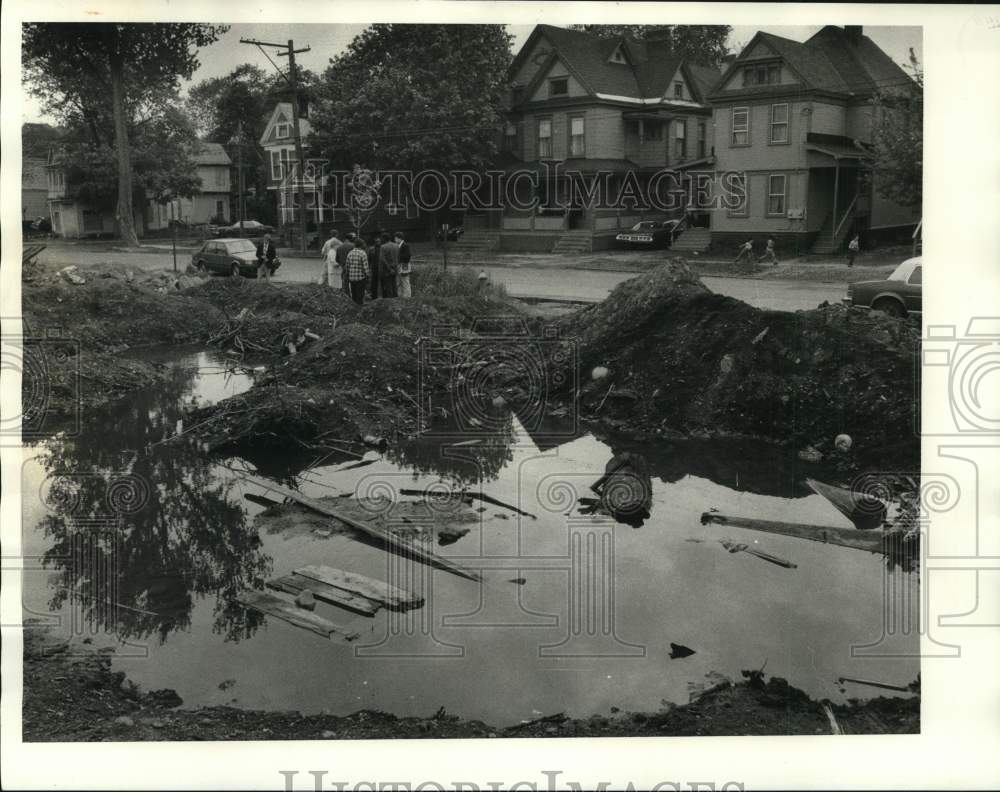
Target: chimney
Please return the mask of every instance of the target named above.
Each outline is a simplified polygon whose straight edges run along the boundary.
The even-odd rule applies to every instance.
[[[860,44],[863,33],[863,26],[845,26],[844,29],[845,35],[849,43],[856,46],[856,45]]]

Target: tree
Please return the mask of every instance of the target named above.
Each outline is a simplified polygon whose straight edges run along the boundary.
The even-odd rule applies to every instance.
[[[668,40],[673,52],[694,63],[719,67],[728,52],[726,43],[731,30],[730,25],[604,25],[588,24],[571,27],[593,33],[603,38],[624,37],[640,40]]]
[[[923,71],[911,48],[910,53],[910,68],[913,74],[913,85],[895,85],[881,90],[874,98],[872,140],[874,152],[873,173],[876,190],[885,198],[907,207],[922,207],[922,188],[923,86]]]
[[[207,46],[227,29],[223,26],[182,23],[129,24],[111,23],[27,23],[22,28],[22,70],[26,89],[43,100],[44,109],[65,121],[78,121],[89,133],[94,147],[101,147],[107,128],[112,128],[117,181],[116,217],[123,242],[129,246],[138,246],[133,220],[133,155],[128,129],[157,98],[177,93],[180,79],[188,79],[199,64],[193,48]]]
[[[497,152],[506,94],[506,71],[511,60],[510,37],[502,25],[405,25],[379,24],[371,26],[353,40],[345,53],[331,60],[317,88],[317,104],[311,116],[313,142],[334,166],[346,170],[359,161],[372,168],[406,170],[484,168]]]

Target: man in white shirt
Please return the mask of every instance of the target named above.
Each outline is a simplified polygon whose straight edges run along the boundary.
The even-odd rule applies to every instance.
[[[330,230],[330,237],[324,244],[321,251],[321,256],[324,262],[325,268],[325,283],[333,288],[340,288],[341,279],[339,275],[340,266],[336,260],[336,252],[342,243],[337,234],[337,230],[334,228]]]

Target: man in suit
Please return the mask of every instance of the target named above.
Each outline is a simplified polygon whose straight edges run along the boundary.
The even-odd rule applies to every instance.
[[[342,288],[347,295],[351,297],[350,283],[346,266],[347,257],[351,250],[355,249],[356,235],[352,232],[348,232],[345,237],[345,241],[336,249],[335,256],[335,262],[341,273],[342,281]]]
[[[269,282],[274,262],[277,256],[277,252],[269,234],[265,234],[262,241],[257,245],[256,255],[258,262],[258,269],[257,273],[258,281],[262,279]]]
[[[383,233],[380,238],[381,243],[379,257],[379,273],[382,297],[397,297],[398,257],[398,246],[393,242],[388,233]]]
[[[398,274],[398,295],[402,298],[409,298],[412,296],[410,280],[411,270],[411,250],[402,232],[398,231],[395,234],[395,241],[398,248],[399,271]]]

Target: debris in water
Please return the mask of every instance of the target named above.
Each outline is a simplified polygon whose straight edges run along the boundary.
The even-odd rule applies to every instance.
[[[395,608],[412,608],[423,604],[423,597],[406,590],[394,586],[386,582],[327,566],[317,565],[310,565],[295,570],[295,574],[324,583],[329,586],[362,596]]]
[[[263,592],[245,591],[235,599],[240,605],[283,620],[291,624],[314,632],[325,637],[335,634],[348,641],[356,640],[359,636],[356,632],[351,632],[316,614],[298,608],[295,603]]]
[[[382,602],[364,596],[331,586],[322,582],[294,574],[267,581],[265,585],[270,589],[296,595],[308,590],[315,599],[368,616],[374,615],[382,606]]]
[[[797,457],[802,461],[810,463],[818,463],[822,461],[823,457],[822,453],[810,445],[805,448],[798,451]]]
[[[303,589],[295,596],[295,601],[296,605],[303,609],[311,611],[315,610],[316,604],[316,600],[311,590],[307,589]]]
[[[672,659],[681,659],[695,654],[695,650],[683,645],[671,642],[670,644],[671,650],[669,657]]]
[[[843,452],[849,451],[853,445],[853,440],[850,435],[844,434],[838,434],[835,439],[834,444],[837,449]]]

